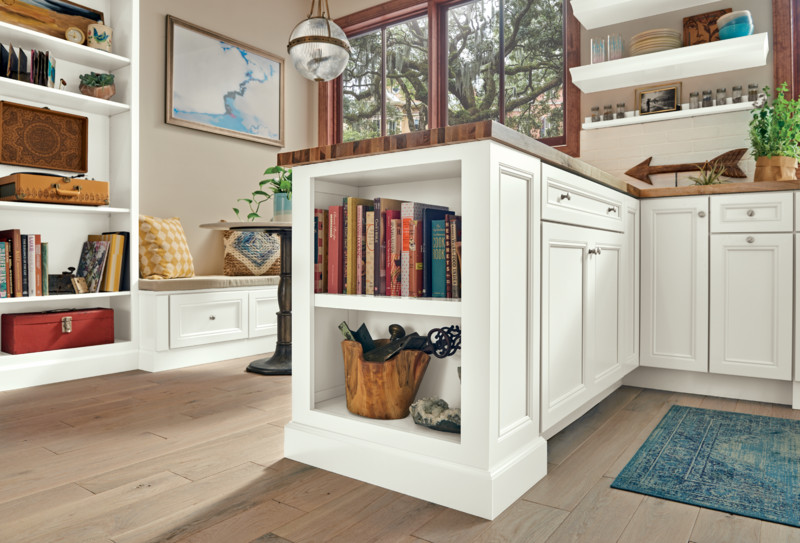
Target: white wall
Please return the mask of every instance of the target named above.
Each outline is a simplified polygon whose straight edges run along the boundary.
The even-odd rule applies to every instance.
[[[726,151],[738,148],[749,148],[748,125],[751,116],[750,112],[731,113],[612,128],[581,131],[581,159],[634,185],[642,187],[650,186],[623,174],[628,170],[649,157],[653,157],[652,165],[701,162],[711,159]],[[669,28],[682,31],[683,17],[730,7],[734,10],[748,9],[753,14],[755,33],[772,32],[771,0],[727,0],[702,6],[592,30],[582,29],[581,54],[584,64],[589,62],[589,38],[615,33],[622,35],[626,52],[632,36],[643,31],[658,28]],[[772,40],[769,39],[770,51],[766,66],[685,79],[682,83],[682,103],[688,103],[690,91],[712,89],[712,97],[718,87],[725,87],[730,97],[733,85],[741,85],[745,94],[749,83],[772,87]],[[581,95],[582,121],[591,114],[591,106],[599,106],[602,115],[603,105],[625,102],[627,110],[635,110],[635,87]],[[733,181],[751,181],[756,164],[748,152],[740,163],[748,178]],[[654,186],[673,186],[676,182],[676,174],[661,174],[652,177]],[[696,173],[688,172],[677,175],[678,186],[692,184],[688,177]]]
[[[278,152],[314,147],[317,142],[316,84],[301,78],[289,61],[286,46],[291,29],[306,16],[310,2],[295,0],[236,0],[225,2],[209,0],[141,0],[141,117],[140,212],[145,214],[163,217],[180,216],[187,235],[197,274],[220,274],[222,270],[222,242],[220,233],[199,229],[198,225],[223,219],[236,220],[232,208],[238,198],[247,196],[255,190],[264,170],[275,164]],[[285,58],[285,149],[165,124],[165,74],[166,14],[171,15]],[[272,218],[271,205],[267,205],[265,219]]]

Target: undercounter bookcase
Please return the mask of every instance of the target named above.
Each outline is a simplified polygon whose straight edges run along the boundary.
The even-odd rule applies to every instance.
[[[57,274],[78,263],[82,246],[88,235],[111,231],[130,231],[130,267],[132,291],[74,295],[4,298],[0,299],[0,314],[98,307],[113,308],[115,321],[115,343],[106,345],[15,355],[0,352],[0,391],[129,370],[138,369],[137,306],[134,300],[138,270],[138,176],[139,120],[138,102],[139,0],[84,0],[83,5],[103,12],[106,24],[114,28],[112,54],[0,21],[0,41],[28,50],[48,51],[56,60],[56,83],[63,78],[67,84],[66,89],[49,88],[0,77],[0,99],[88,117],[88,171],[85,177],[110,182],[110,205],[97,207],[4,201],[0,203],[0,230],[19,229],[22,234],[39,234],[48,245],[50,274]],[[116,95],[108,101],[78,93],[79,75],[90,71],[115,73]],[[70,177],[72,173],[0,164],[0,177],[22,171]]]
[[[489,519],[495,517],[546,474],[546,444],[539,431],[539,211],[533,200],[539,192],[540,160],[493,141],[485,140],[318,163],[294,167],[293,218],[293,416],[285,431],[285,455],[289,458]],[[340,204],[346,196],[368,198],[383,197],[446,206],[462,216],[462,299],[439,299],[314,293],[314,209]],[[348,413],[345,402],[344,365],[338,324],[344,320],[354,329],[366,322],[374,338],[388,337],[388,325],[398,322],[409,332],[427,333],[431,328],[456,324],[462,328],[462,349],[457,355],[444,359],[432,358],[417,397],[441,397],[453,407],[461,407],[462,434],[441,433],[415,424],[410,417],[389,421],[370,419]],[[461,366],[462,382],[456,371]]]

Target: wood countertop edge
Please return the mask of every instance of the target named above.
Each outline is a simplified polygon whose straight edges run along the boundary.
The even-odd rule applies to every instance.
[[[639,198],[650,198],[679,196],[725,194],[796,190],[800,189],[800,181],[794,180],[789,181],[725,183],[716,185],[694,185],[678,187],[664,187],[648,189],[637,189],[638,194],[634,194]]]

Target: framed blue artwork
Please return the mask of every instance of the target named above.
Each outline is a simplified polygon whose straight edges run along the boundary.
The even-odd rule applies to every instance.
[[[264,51],[168,15],[167,20],[167,72],[166,123],[280,147],[284,146],[284,59]]]

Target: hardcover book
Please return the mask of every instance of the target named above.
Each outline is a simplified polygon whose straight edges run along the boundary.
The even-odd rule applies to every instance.
[[[375,212],[371,210],[366,212],[365,217],[366,224],[365,235],[365,294],[373,295],[375,293],[374,286],[374,263],[375,265],[374,240],[375,225],[374,220]]]
[[[386,292],[386,241],[385,212],[388,210],[400,211],[401,207],[402,201],[384,198],[375,198],[373,203],[374,211],[374,222],[375,226],[374,233],[374,294],[383,296]]]
[[[14,297],[21,297],[23,293],[22,268],[21,239],[20,231],[18,229],[0,230],[0,241],[5,241],[10,244],[11,264],[11,269],[10,274],[12,278],[12,291]]]
[[[7,263],[8,243],[4,241],[0,241],[0,298],[8,298],[8,274]]]
[[[388,277],[389,291],[389,296],[401,296],[401,266],[402,232],[402,221],[398,218],[392,218],[390,224],[390,265]]]
[[[130,233],[126,231],[117,231],[113,232],[103,232],[104,235],[111,234],[122,236],[122,257],[120,271],[119,291],[130,291],[130,258],[129,254],[130,250]]]
[[[408,229],[409,221],[414,220],[420,221],[424,219],[423,214],[425,209],[436,209],[442,211],[448,211],[447,207],[414,202],[403,202],[401,206],[401,218],[403,221],[403,238],[401,270],[401,275],[402,295],[405,296],[411,295],[408,290],[410,269],[409,260],[410,253],[409,244],[410,237]]]
[[[343,242],[342,243],[343,229],[342,220],[343,210],[343,206],[329,206],[329,213],[328,244],[328,293],[341,294],[343,285],[342,270],[343,264],[342,260]]]
[[[42,288],[42,271],[41,248],[41,235],[29,236],[34,239],[32,245],[33,251],[33,262],[34,264],[32,268],[34,273],[35,283],[35,296],[42,296],[43,293]]]
[[[432,239],[431,224],[433,220],[444,220],[445,216],[454,212],[450,211],[444,211],[437,209],[425,209],[423,213],[423,244],[422,248],[423,256],[423,289],[425,297],[432,297],[431,285],[432,261],[431,255],[432,251]]]
[[[22,296],[30,296],[29,285],[29,256],[28,235],[21,235],[20,238],[21,242],[20,244],[22,275]]]
[[[48,243],[44,241],[41,245],[41,254],[42,264],[41,268],[42,272],[42,279],[41,283],[42,287],[42,296],[49,296],[49,279],[48,275],[49,271],[49,258]]]
[[[431,236],[432,242],[431,249],[431,285],[432,297],[441,298],[446,298],[445,259],[445,219],[441,220],[433,220],[431,223]]]
[[[124,238],[118,234],[103,234],[101,235],[92,235],[88,236],[88,241],[105,241],[109,243],[107,261],[104,269],[100,287],[100,291],[105,292],[116,292],[120,290],[123,255],[124,243]]]
[[[106,263],[110,243],[107,241],[89,241],[84,242],[76,274],[77,277],[85,278],[87,287],[89,293],[98,293],[100,287],[104,268]]]
[[[423,268],[422,255],[422,230],[420,225],[420,221],[414,220],[409,221],[409,296],[414,297],[422,297]]]
[[[451,246],[450,223],[453,216],[449,215],[445,217],[445,274],[446,298],[452,298],[453,296],[452,290],[451,261]]]
[[[372,201],[367,199],[348,197],[346,200],[346,210],[347,215],[345,223],[346,227],[346,233],[345,237],[347,246],[346,252],[347,256],[346,264],[347,294],[357,294],[358,273],[357,266],[358,256],[357,235],[359,230],[358,225],[358,207],[371,205]]]
[[[451,253],[451,270],[452,294],[454,298],[461,298],[461,292],[460,262],[458,257],[461,241],[461,216],[455,216],[449,221],[450,229]]]
[[[328,264],[328,226],[329,218],[327,210],[319,209],[315,209],[315,216],[319,224],[319,234],[317,240],[317,256],[320,272],[315,281],[315,291],[320,293],[327,292]]]
[[[355,254],[355,279],[356,285],[354,294],[363,294],[364,290],[364,283],[363,279],[365,266],[363,249],[364,237],[363,231],[364,221],[364,205],[359,204],[356,209]]]
[[[384,258],[385,266],[384,283],[382,287],[381,293],[392,297],[391,288],[391,274],[393,267],[392,245],[393,241],[392,221],[400,219],[400,210],[386,210],[384,226],[385,224],[384,241],[385,239]]]

